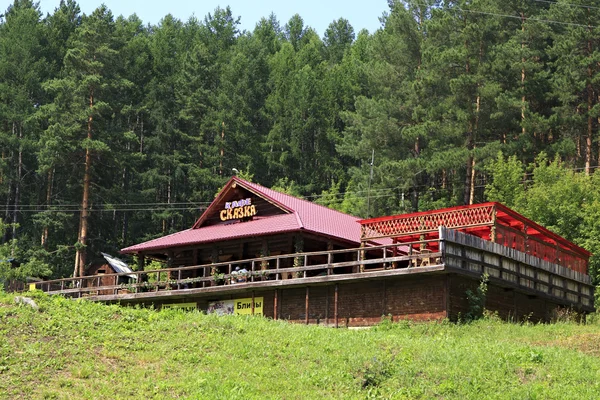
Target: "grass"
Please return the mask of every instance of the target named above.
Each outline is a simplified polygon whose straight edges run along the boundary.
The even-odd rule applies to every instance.
[[[488,319],[465,325],[446,323],[383,323],[369,330],[350,330],[298,325],[256,317],[217,316],[176,310],[154,311],[51,298],[39,293],[33,295],[40,306],[39,311],[15,303],[12,295],[0,294],[0,398],[57,399],[139,398],[248,399],[378,398],[423,399],[600,399],[600,326],[563,323],[542,325],[514,324]]]

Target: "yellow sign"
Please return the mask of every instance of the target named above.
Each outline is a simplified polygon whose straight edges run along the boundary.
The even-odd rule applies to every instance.
[[[234,313],[240,315],[252,315],[252,298],[246,298],[242,299],[234,299]],[[263,315],[263,297],[254,297],[254,315]]]
[[[250,217],[257,215],[257,211],[255,205],[252,205],[251,198],[247,198],[236,201],[230,202],[225,202],[225,208],[220,213],[220,220],[225,221]]]
[[[29,291],[35,291],[36,289],[36,284],[34,283],[30,283],[29,286]]]
[[[241,299],[225,300],[210,302],[209,301],[207,313],[215,313],[219,315],[235,314],[236,315],[252,315],[252,298],[243,298]],[[254,315],[263,315],[263,297],[254,297]]]

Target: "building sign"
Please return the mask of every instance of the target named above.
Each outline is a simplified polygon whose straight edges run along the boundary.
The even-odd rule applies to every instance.
[[[241,315],[252,315],[252,298],[244,298],[238,299],[217,301],[208,303],[208,313],[215,313],[219,315],[226,315],[230,314]],[[254,297],[254,315],[263,315],[263,297]]]
[[[193,310],[197,309],[197,303],[193,302],[191,303],[181,303],[167,304],[163,304],[161,308],[164,309],[176,309]]]
[[[251,198],[247,198],[236,201],[230,202],[225,202],[225,209],[221,210],[220,215],[221,221],[225,221],[250,217],[257,215],[257,211],[255,205],[252,205]]]

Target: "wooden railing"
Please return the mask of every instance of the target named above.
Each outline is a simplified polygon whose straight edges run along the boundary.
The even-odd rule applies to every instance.
[[[580,305],[588,309],[593,309],[594,301],[594,288],[591,283],[590,276],[567,267],[552,263],[517,250],[470,235],[440,226],[439,236],[442,240],[442,250],[445,267],[449,270],[456,270],[471,275],[480,276],[485,273],[493,280],[500,283],[506,287],[514,287],[528,293],[546,296],[565,304]]]
[[[238,287],[249,284],[269,286],[274,281],[290,280],[285,284],[307,284],[333,279],[357,279],[438,270],[469,275],[476,279],[486,272],[490,277],[490,281],[504,287],[512,287],[527,293],[549,297],[565,305],[580,305],[588,309],[593,308],[593,289],[589,276],[492,242],[446,228],[440,228],[439,239],[361,248],[281,255],[229,262],[132,272],[128,274],[110,274],[61,279],[36,283],[36,288],[52,294],[59,294],[69,297],[94,297],[115,300],[121,295],[142,293],[145,298],[148,292],[180,291],[185,294],[185,289],[196,289],[193,293],[206,290],[210,291]],[[119,282],[119,278],[130,279],[129,283],[102,285],[103,281]],[[237,266],[248,271],[242,274],[234,272]],[[440,249],[438,253],[428,249]]]
[[[311,277],[363,273],[403,268],[427,266],[441,263],[441,253],[428,251],[427,247],[436,242],[433,248],[439,248],[439,240],[426,240],[417,242],[317,252],[298,253],[219,263],[140,271],[129,273],[108,274],[51,280],[36,283],[36,288],[50,294],[59,294],[71,297],[84,297],[105,294],[111,295],[196,288],[202,288],[225,285],[241,285],[245,283],[292,279],[302,279]],[[120,278],[131,282],[118,284],[102,285],[102,281],[118,282]],[[237,274],[236,267],[247,272]]]

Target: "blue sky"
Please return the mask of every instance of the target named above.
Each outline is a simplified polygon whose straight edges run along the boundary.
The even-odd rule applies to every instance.
[[[184,0],[82,0],[78,2],[83,13],[89,14],[102,3],[106,4],[115,16],[121,15],[128,16],[135,13],[146,23],[157,24],[161,18],[170,13],[184,21],[194,14],[200,20],[208,13],[213,11],[217,6],[224,8],[229,4],[235,16],[241,16],[241,29],[252,30],[261,17],[266,17],[273,11],[283,26],[296,12],[302,17],[306,25],[311,26],[322,36],[326,28],[332,21],[342,17],[349,20],[356,33],[365,27],[372,33],[381,26],[378,18],[388,9],[387,0],[371,0],[367,1],[349,0],[305,0],[301,1],[271,0],[200,0],[196,1]],[[44,14],[53,12],[61,0],[39,0],[41,9]],[[0,0],[0,10],[4,11],[13,0]]]

